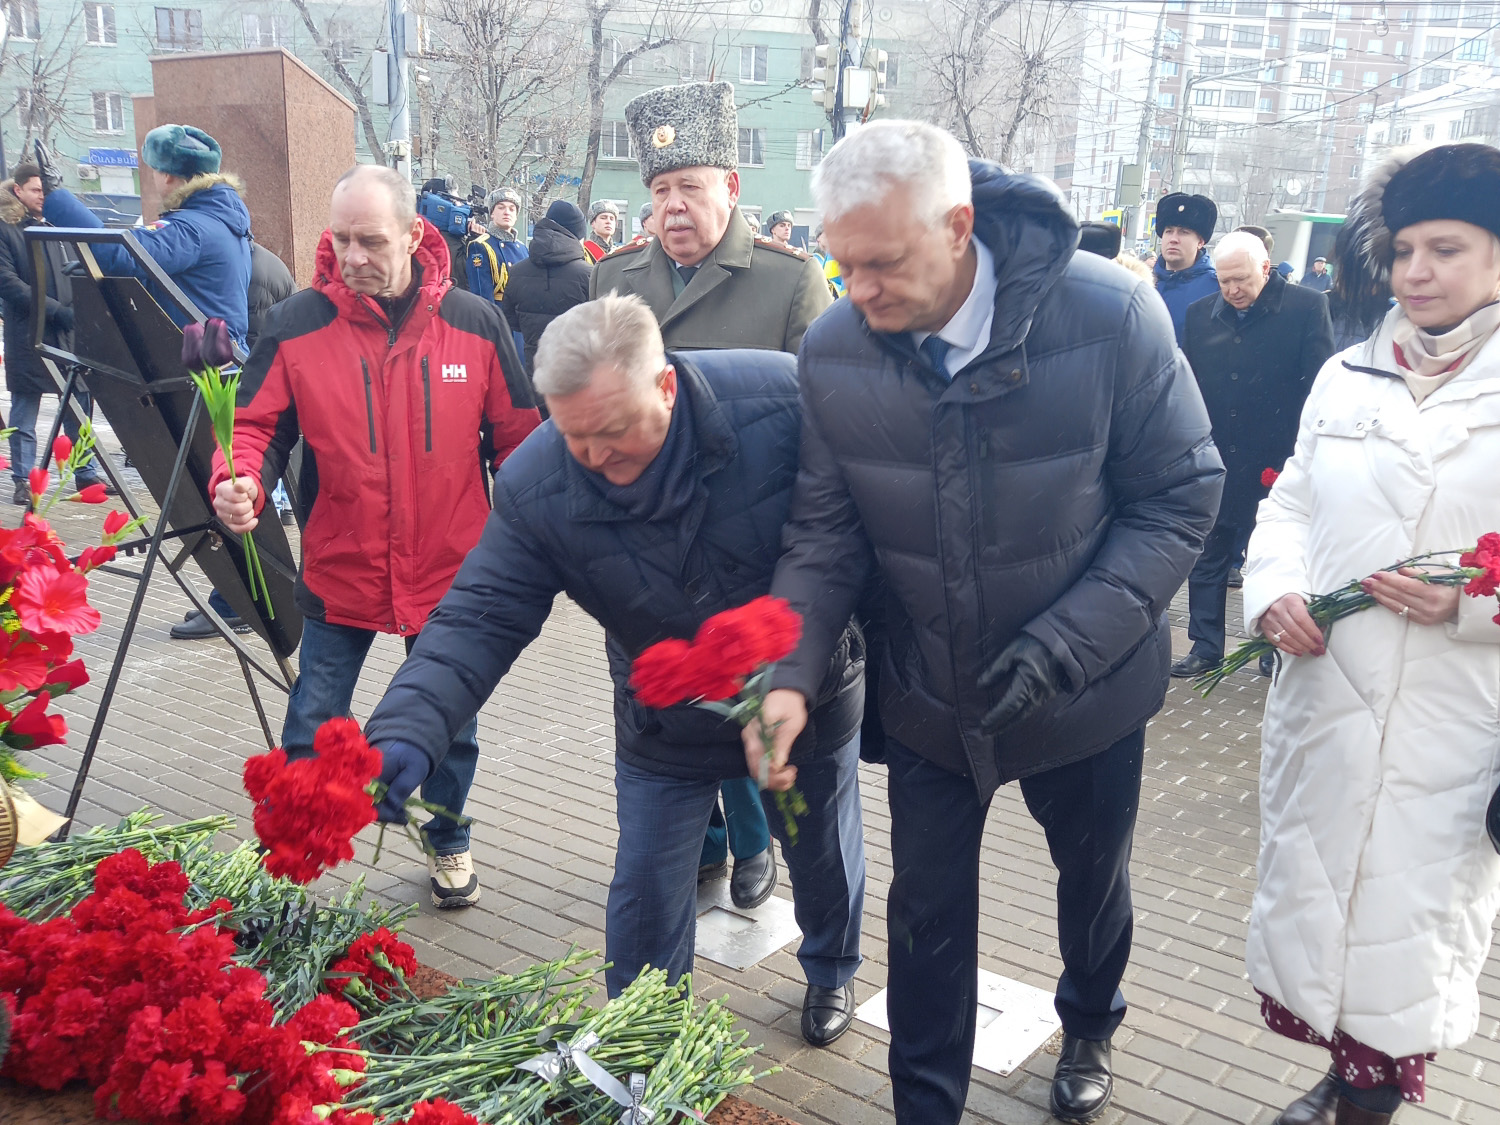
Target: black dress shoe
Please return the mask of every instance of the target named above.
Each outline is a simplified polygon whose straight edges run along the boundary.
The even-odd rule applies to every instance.
[[[187,640],[200,640],[218,637],[219,633],[207,617],[199,613],[172,627],[169,632],[170,639]],[[250,626],[237,616],[231,616],[224,619],[226,624],[237,634],[245,634],[250,632]]]
[[[1110,1102],[1113,1090],[1110,1041],[1079,1039],[1065,1034],[1062,1048],[1051,1087],[1050,1108],[1054,1116],[1063,1121],[1082,1124],[1093,1121],[1102,1114]]]
[[[1228,573],[1226,584],[1227,588],[1237,589],[1243,587],[1243,578],[1241,568],[1232,568]]]
[[[699,865],[697,879],[699,884],[720,878],[728,872],[728,864],[727,859],[715,863]]]
[[[777,871],[773,845],[761,853],[744,859],[736,859],[731,877],[731,898],[734,905],[741,909],[751,909],[764,903],[770,896],[777,883]]]
[[[1291,1103],[1275,1120],[1274,1125],[1334,1125],[1341,1085],[1331,1071],[1309,1092]]]
[[[1261,676],[1269,678],[1274,676],[1276,664],[1276,653],[1262,653],[1258,660],[1258,670]]]
[[[827,988],[810,984],[806,991],[801,1020],[801,1032],[805,1041],[816,1047],[824,1047],[838,1039],[847,1029],[852,1019],[856,1005],[852,983],[839,988]]]
[[[1170,674],[1173,678],[1193,678],[1214,667],[1220,662],[1215,659],[1210,659],[1195,652],[1191,652],[1171,665]]]
[[[31,494],[28,482],[23,481],[16,483],[14,490],[12,503],[16,505],[29,507],[31,503]]]

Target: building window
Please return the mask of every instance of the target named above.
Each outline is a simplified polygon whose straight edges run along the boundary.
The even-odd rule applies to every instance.
[[[1495,15],[1495,3],[1482,0],[1479,2],[1467,2],[1463,6],[1462,22],[1475,26],[1481,26],[1489,24]]]
[[[1262,45],[1264,36],[1263,29],[1252,25],[1235,25],[1233,29],[1233,36],[1232,40],[1233,46],[1246,48],[1253,47],[1258,47]]]
[[[1332,5],[1318,0],[1311,0],[1303,4],[1303,18],[1312,19],[1331,19],[1333,14]]]
[[[1200,106],[1214,106],[1219,104],[1219,91],[1212,89],[1195,89],[1193,96],[1193,104]]]
[[[202,14],[200,9],[156,7],[155,12],[156,38],[158,48],[164,50],[192,50],[201,49],[203,45]]]
[[[1423,134],[1424,140],[1433,140],[1435,136],[1435,125],[1430,123],[1423,126]]]
[[[246,48],[269,48],[282,46],[289,43],[289,34],[285,16],[277,14],[244,14],[242,18],[243,39]]]
[[[1218,24],[1203,24],[1201,28],[1198,43],[1206,45],[1221,45],[1226,42],[1224,25]]]
[[[95,45],[117,45],[117,31],[114,5],[99,3],[84,3],[83,10],[85,20],[86,42]]]
[[[1393,54],[1398,59],[1404,58],[1407,52],[1407,45],[1405,41],[1399,41],[1394,44]]]
[[[1182,30],[1179,28],[1167,28],[1164,33],[1163,38],[1164,47],[1176,47],[1181,45],[1182,41]]]
[[[1458,139],[1463,135],[1462,130],[1463,123],[1461,119],[1454,119],[1449,122],[1448,129],[1448,139]]]
[[[1254,92],[1249,90],[1229,90],[1224,92],[1223,105],[1228,108],[1249,108],[1254,105],[1255,96]]]
[[[1278,66],[1274,63],[1269,63],[1261,73],[1260,78],[1262,82],[1274,84],[1278,81]]]
[[[1299,38],[1299,50],[1316,52],[1326,50],[1329,44],[1329,32],[1325,29],[1302,29]]]
[[[1411,139],[1411,127],[1402,127],[1393,131],[1393,143],[1400,145],[1405,145],[1410,143]]]
[[[41,34],[38,4],[39,0],[6,0],[5,9],[8,16],[9,30],[9,38],[17,40],[38,40]]]
[[[1322,107],[1322,96],[1318,94],[1294,94],[1291,98],[1291,110],[1296,111],[1316,111]]]
[[[796,166],[797,170],[811,170],[819,164],[823,158],[824,130],[799,130],[797,134]]]
[[[1379,82],[1378,71],[1367,71],[1363,73],[1362,84],[1365,88],[1370,88],[1376,86]]]
[[[357,48],[357,32],[352,21],[345,19],[330,19],[326,26],[326,48],[338,61],[346,61],[354,58]]]
[[[679,75],[682,81],[694,81],[707,77],[709,54],[706,45],[694,43],[683,43],[679,49]]]
[[[1460,3],[1440,2],[1432,5],[1430,17],[1433,22],[1446,21],[1455,21],[1459,19]]]
[[[1159,64],[1159,70],[1158,72],[1160,77],[1174,77],[1179,75],[1180,69],[1180,65],[1177,61],[1163,60]]]
[[[1435,59],[1453,52],[1456,44],[1455,37],[1441,36],[1428,36],[1425,41],[1425,58],[1430,59]]]
[[[1344,73],[1342,69],[1331,71],[1329,77],[1329,85],[1334,86],[1339,86],[1343,84]]]
[[[1383,40],[1377,39],[1368,40],[1366,47],[1366,53],[1378,55],[1383,53]]]
[[[738,133],[738,148],[739,162],[740,166],[758,167],[765,166],[765,156],[766,130],[762,128],[739,128]]]
[[[1460,137],[1474,136],[1484,132],[1484,110],[1480,108],[1472,108],[1465,111],[1462,119]]]
[[[1464,41],[1459,47],[1456,56],[1459,61],[1484,63],[1488,55],[1488,42],[1480,37]]]
[[[1070,179],[1074,173],[1074,162],[1067,162],[1054,164],[1053,174],[1052,178],[1055,180]]]
[[[1239,0],[1235,5],[1235,14],[1242,16],[1258,18],[1265,18],[1267,11],[1267,3],[1262,0]]]
[[[109,92],[93,92],[92,102],[95,131],[103,133],[120,133],[124,131],[123,100],[121,93]]]
[[[767,64],[768,48],[764,45],[746,45],[740,47],[740,79],[742,83],[764,84],[767,80]]]
[[[1202,76],[1213,76],[1223,73],[1225,69],[1225,60],[1221,58],[1199,58],[1198,63],[1198,73]]]
[[[617,37],[609,37],[604,41],[603,48],[602,69],[606,75],[612,72],[619,63],[626,50],[621,40]],[[624,75],[630,75],[634,73],[633,60],[625,64],[620,73]]]
[[[1278,34],[1270,34],[1267,39],[1267,45],[1269,49],[1279,49],[1281,45],[1281,36]]]
[[[1233,9],[1232,0],[1202,0],[1201,11],[1206,14],[1229,14]]]
[[[896,52],[889,52],[886,69],[886,89],[898,89],[900,85],[900,69],[901,55]]]
[[[1421,87],[1423,89],[1431,89],[1448,83],[1453,80],[1453,70],[1449,68],[1428,66],[1423,69]]]
[[[1324,81],[1326,64],[1319,62],[1303,62],[1300,69],[1300,80],[1304,82],[1313,82],[1320,83]]]
[[[624,160],[634,158],[628,127],[625,121],[604,121],[602,126],[599,156],[604,159],[615,159]]]
[[[802,82],[810,82],[817,64],[814,47],[802,47],[800,53],[800,70],[799,75]]]
[[[1257,106],[1258,112],[1263,113],[1270,113],[1274,112],[1274,100],[1270,97],[1260,97]]]
[[[1158,105],[1163,108],[1171,108],[1175,107],[1176,101],[1175,93],[1162,92],[1157,95]]]

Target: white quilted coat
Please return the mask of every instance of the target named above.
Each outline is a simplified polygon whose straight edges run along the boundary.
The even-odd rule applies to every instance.
[[[1483,830],[1486,806],[1500,778],[1500,629],[1495,598],[1463,598],[1456,624],[1417,626],[1378,606],[1337,623],[1324,656],[1287,659],[1270,692],[1262,733],[1259,875],[1247,944],[1250,981],[1326,1037],[1337,1028],[1394,1058],[1460,1045],[1476,1030],[1479,1011],[1477,988],[1500,898],[1500,860]],[[1334,356],[1322,369],[1303,412],[1295,454],[1259,511],[1244,578],[1245,619],[1254,632],[1264,610],[1286,593],[1324,592],[1417,553],[1470,546],[1486,531],[1500,531],[1500,334],[1490,340],[1466,370],[1417,406],[1402,379],[1350,370],[1345,363],[1395,372],[1388,320],[1372,340]]]

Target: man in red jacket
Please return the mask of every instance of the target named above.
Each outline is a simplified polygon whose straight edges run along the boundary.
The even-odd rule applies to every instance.
[[[298,678],[290,696],[282,739],[289,758],[310,756],[316,728],[329,718],[347,715],[362,666],[376,632],[399,634],[409,647],[479,537],[489,509],[481,449],[492,446],[496,466],[540,423],[533,396],[503,317],[493,302],[452,288],[448,250],[439,232],[417,216],[413,186],[391,169],[361,165],[342,176],[332,195],[329,229],[321,236],[314,285],[273,307],[243,371],[233,450],[242,475],[230,481],[219,455],[210,487],[218,517],[234,532],[250,531],[300,432],[305,442],[303,482],[308,497],[297,598],[305,617]],[[433,903],[441,908],[469,906],[480,897],[466,827],[440,816],[426,824]],[[423,786],[424,799],[461,813],[478,761],[476,721],[471,720],[456,736],[445,760]]]

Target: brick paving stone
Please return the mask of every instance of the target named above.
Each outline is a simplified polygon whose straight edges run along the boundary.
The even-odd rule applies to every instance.
[[[1204,1125],[1225,1121],[1263,1125],[1324,1072],[1326,1055],[1265,1031],[1242,962],[1257,843],[1258,734],[1267,681],[1240,671],[1206,701],[1176,681],[1149,731],[1133,865],[1137,948],[1124,989],[1131,1008],[1117,1041],[1117,1099],[1102,1125]],[[371,894],[387,903],[419,903],[408,932],[423,961],[458,975],[484,976],[580,948],[601,950],[603,914],[615,844],[611,698],[600,630],[579,609],[560,598],[545,629],[480,714],[483,758],[468,810],[476,819],[474,854],[485,896],[471,911],[437,912],[428,902],[425,865],[399,841],[373,866],[373,839],[360,841],[356,862],[324,879],[330,894],[362,875]],[[189,606],[169,578],[153,583],[78,819],[81,825],[109,823],[149,802],[173,820],[223,811],[239,822],[226,844],[247,836],[249,808],[238,779],[243,760],[265,748],[236,662],[223,642],[171,642],[166,630]],[[891,1125],[885,1033],[858,1023],[829,1051],[803,1045],[796,1028],[804,985],[792,949],[742,973],[700,960],[695,985],[704,996],[725,995],[752,1040],[765,1043],[764,1063],[787,1068],[751,1092],[750,1099],[806,1124]],[[1048,989],[1058,975],[1052,873],[1044,841],[1014,786],[995,796],[981,856],[981,966]],[[1500,954],[1481,977],[1482,1020],[1475,1040],[1431,1064],[1429,1103],[1401,1111],[1405,1123],[1452,1121],[1488,1125],[1500,1121]],[[105,624],[78,646],[96,679],[59,705],[72,727],[69,743],[33,755],[50,778],[31,787],[46,804],[62,808],[135,585],[126,579],[96,574],[90,592]],[[855,980],[861,1002],[886,983],[885,898],[891,876],[885,772],[865,765],[861,771],[869,868],[864,963]],[[976,1071],[966,1121],[1021,1125],[1044,1121],[1054,1056],[1043,1051],[1009,1077]],[[399,640],[383,636],[374,642],[352,709],[366,719],[403,657]],[[55,508],[54,525],[75,548],[95,540],[102,509]],[[268,685],[261,691],[273,731],[279,732],[286,697]],[[1184,594],[1168,611],[1179,653],[1186,650]],[[7,507],[0,520],[13,527],[20,509]],[[207,584],[189,567],[189,578],[206,594]]]

